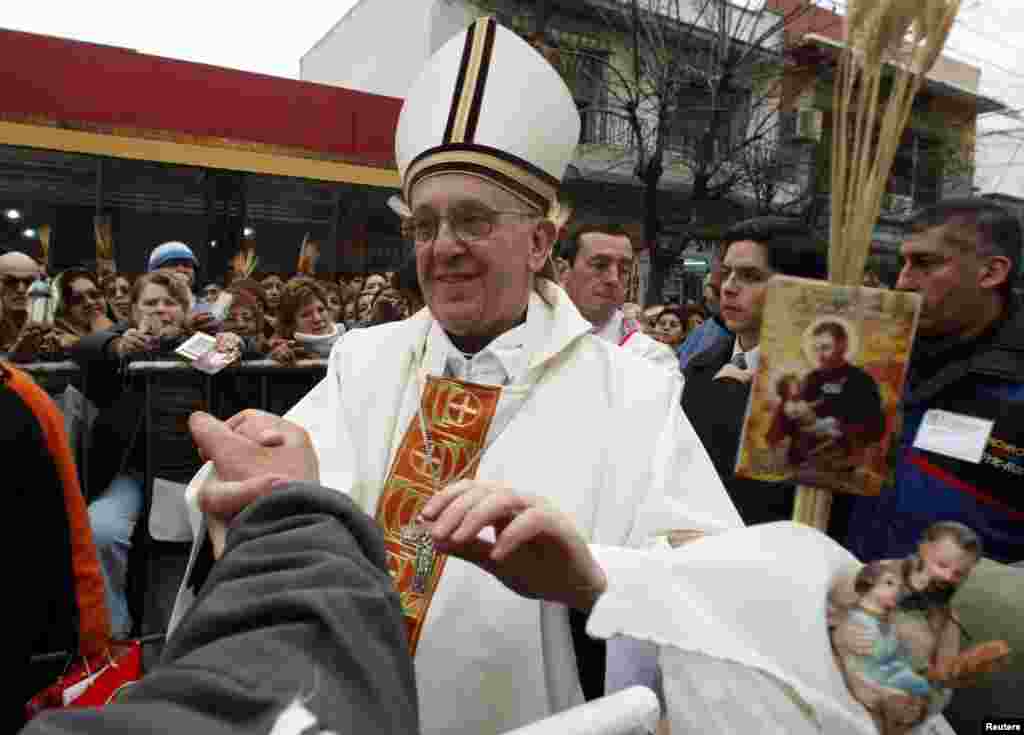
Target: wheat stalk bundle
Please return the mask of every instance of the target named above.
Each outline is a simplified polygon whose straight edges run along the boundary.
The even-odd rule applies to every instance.
[[[833,92],[834,111],[831,183],[831,222],[829,260],[829,281],[847,285],[860,285],[896,152],[910,117],[913,101],[926,75],[938,59],[959,9],[960,0],[849,0],[847,15],[847,42],[840,61]],[[793,518],[822,530],[827,526],[832,496],[828,491],[802,487],[798,490]],[[882,101],[882,81],[891,75],[891,86]],[[892,75],[885,74],[887,65],[892,69]]]
[[[910,116],[914,98],[944,46],[960,5],[960,0],[851,0],[848,6],[847,39],[834,88],[834,124],[832,146],[831,240],[828,275],[833,282],[852,285],[860,284],[893,161]],[[880,101],[886,65],[893,69],[891,84],[885,99]]]
[[[320,255],[320,245],[315,241],[311,240],[308,233],[306,233],[301,244],[296,271],[299,274],[311,277],[315,277],[316,266]]]
[[[231,263],[231,267],[236,279],[247,279],[251,278],[258,264],[258,258],[255,251],[255,243],[251,240],[245,240],[239,250],[233,257]]]
[[[96,257],[98,261],[114,261],[114,248],[112,230],[112,223],[109,216],[101,215],[94,216],[94,224],[95,246]]]
[[[51,264],[49,256],[50,254],[50,248],[52,229],[49,224],[43,224],[38,227],[38,234],[40,245],[41,254],[40,261],[48,270]]]

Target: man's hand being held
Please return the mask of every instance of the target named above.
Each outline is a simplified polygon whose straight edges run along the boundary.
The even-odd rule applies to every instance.
[[[202,457],[214,463],[218,480],[206,482],[198,491],[199,506],[207,516],[209,531],[216,559],[222,554],[228,526],[233,518],[251,503],[286,482],[318,482],[319,475],[317,458],[307,432],[300,427],[272,414],[248,409],[224,422],[202,412],[193,413],[189,421],[190,429]]]

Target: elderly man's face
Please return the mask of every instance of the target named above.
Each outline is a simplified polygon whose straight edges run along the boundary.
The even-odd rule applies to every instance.
[[[11,312],[26,312],[28,308],[27,292],[32,283],[39,278],[41,271],[40,267],[26,264],[27,265],[13,267],[0,274],[0,284],[2,284],[4,310]]]
[[[531,212],[524,203],[493,184],[474,177],[460,174],[444,174],[429,178],[417,185],[411,195],[415,220],[440,219],[436,237],[432,242],[416,241],[417,273],[425,300],[432,314],[447,331],[460,336],[493,336],[508,330],[521,318],[528,302],[532,276],[542,269],[554,240],[554,227]],[[466,241],[456,236],[448,219],[455,211],[463,221],[475,225],[492,221],[493,227],[489,234]]]

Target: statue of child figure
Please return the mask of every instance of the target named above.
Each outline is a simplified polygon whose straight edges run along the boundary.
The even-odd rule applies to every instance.
[[[846,633],[845,626],[858,626],[874,640],[870,655],[863,655],[853,652],[843,652],[842,657],[848,677],[861,677],[885,688],[898,690],[912,696],[926,698],[932,694],[932,688],[927,679],[914,670],[910,649],[896,634],[890,618],[908,591],[904,581],[903,561],[874,561],[864,566],[855,578],[854,587],[859,599],[838,627],[842,636]]]

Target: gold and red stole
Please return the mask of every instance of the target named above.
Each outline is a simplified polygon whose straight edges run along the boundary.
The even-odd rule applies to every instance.
[[[440,581],[447,556],[434,552],[429,557],[429,571],[417,581],[417,552],[421,552],[414,528],[421,509],[436,491],[457,479],[474,479],[484,444],[498,405],[502,388],[466,382],[450,378],[428,376],[419,406],[435,449],[433,459],[427,456],[419,416],[414,414],[397,452],[376,508],[376,520],[383,529],[390,573],[399,593],[407,627],[410,651],[414,654],[433,595]],[[434,472],[440,481],[435,488]]]

